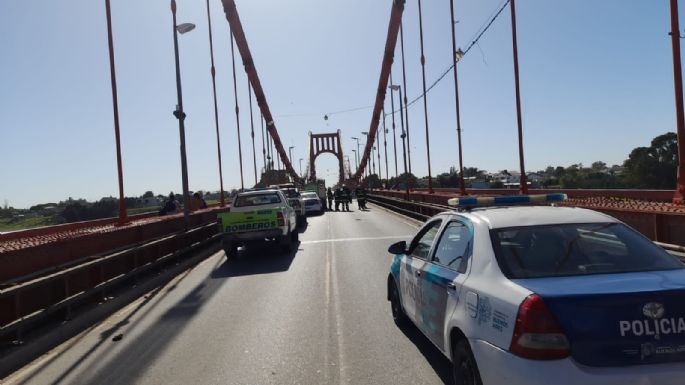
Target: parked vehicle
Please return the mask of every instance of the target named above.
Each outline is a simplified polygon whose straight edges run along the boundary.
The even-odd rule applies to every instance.
[[[388,295],[394,320],[399,326],[412,321],[452,363],[455,383],[527,385],[544,384],[622,385],[635,383],[669,385],[682,384],[685,370],[685,265],[636,231],[614,218],[599,212],[579,208],[538,206],[468,208],[481,203],[478,198],[462,198],[451,201],[466,211],[447,211],[429,219],[408,245],[405,241],[391,245],[388,251],[395,255],[387,281]],[[543,199],[557,200],[565,194],[551,194],[547,196],[488,198],[490,204],[506,204]]]
[[[307,222],[305,205],[300,193],[293,183],[287,183],[289,184],[284,184],[269,186],[271,188],[276,188],[280,190],[284,194],[287,199],[289,203],[295,210],[297,217],[297,227],[303,227]]]
[[[296,246],[299,239],[296,223],[296,214],[281,191],[277,189],[250,191],[238,193],[234,200],[229,212],[218,214],[218,224],[222,235],[222,245],[227,256],[231,257],[236,255],[238,247],[269,241],[274,241],[285,251],[291,251]]]
[[[321,200],[315,192],[304,192],[301,194],[304,201],[305,210],[307,214],[313,213],[318,214],[322,213],[324,210],[322,205]]]

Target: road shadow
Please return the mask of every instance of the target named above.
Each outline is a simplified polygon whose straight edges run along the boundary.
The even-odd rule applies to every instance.
[[[134,343],[129,343],[122,349],[112,356],[109,348],[100,349],[99,355],[108,362],[95,371],[87,371],[80,376],[76,382],[86,384],[106,384],[110,385],[135,383],[142,377],[149,368],[166,349],[187,326],[192,319],[199,313],[204,305],[216,294],[226,281],[225,279],[203,279],[192,290],[161,315],[156,321],[149,325],[137,338]],[[132,328],[141,326],[137,321],[129,325],[128,319],[116,328],[122,334],[121,339],[133,338],[126,335]],[[113,330],[103,332],[103,342],[112,344],[116,343],[109,338]],[[66,376],[62,375],[52,382],[52,385],[62,383]],[[221,269],[220,265],[213,270]],[[92,351],[88,353],[96,353]]]
[[[399,328],[408,339],[415,345],[431,366],[441,380],[446,385],[450,385],[453,383],[451,369],[451,363],[413,323],[409,322],[408,325]]]
[[[212,279],[223,279],[233,277],[274,273],[287,271],[292,263],[297,252],[296,246],[291,252],[283,252],[278,245],[272,244],[272,242],[264,242],[264,244],[258,245],[253,245],[252,247],[239,249],[236,257],[227,260],[210,274]]]
[[[306,222],[297,228],[298,233],[300,233],[300,234],[305,232],[309,226],[309,222],[308,221]]]

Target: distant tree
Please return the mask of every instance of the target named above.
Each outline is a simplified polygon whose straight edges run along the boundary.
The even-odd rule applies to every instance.
[[[364,179],[362,183],[367,188],[380,188],[382,187],[381,182],[377,174],[372,174],[365,178]]]
[[[628,158],[624,163],[626,170],[626,181],[631,187],[642,188],[669,189],[675,188],[678,162],[677,155],[677,135],[674,133],[667,133],[656,137],[652,141],[650,147],[639,147],[632,150]]]
[[[153,198],[155,196],[153,192],[151,191],[146,191],[142,196],[142,198]]]
[[[467,177],[480,177],[484,174],[484,170],[480,170],[476,167],[465,167],[464,170],[464,176]]]
[[[435,180],[437,187],[441,187],[448,188],[458,187],[459,183],[459,179],[457,173],[443,173],[436,176]]]
[[[595,171],[601,171],[606,170],[607,166],[605,162],[599,161],[595,161],[597,162],[593,162],[591,166],[591,169]]]
[[[388,182],[389,187],[394,189],[398,188],[400,189],[404,188],[405,184],[409,183],[410,188],[419,187],[419,183],[418,178],[411,173],[404,173],[396,177],[391,178]]]
[[[74,201],[74,199],[66,204],[60,215],[67,223],[81,221],[112,217],[116,216],[118,207],[118,200],[107,199],[103,199],[90,205],[86,202],[81,200]]]
[[[557,166],[554,171],[554,174],[555,178],[559,179],[563,176],[565,175],[566,171],[565,167]]]

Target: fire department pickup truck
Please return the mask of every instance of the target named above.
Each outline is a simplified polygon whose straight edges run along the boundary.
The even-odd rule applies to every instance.
[[[251,244],[273,241],[277,243],[283,251],[290,252],[296,246],[299,239],[297,230],[295,210],[290,206],[287,199],[279,189],[267,189],[249,191],[238,193],[233,202],[229,212],[219,214],[217,220],[220,230],[223,234],[222,242],[224,251],[229,258],[237,254],[237,248],[241,246],[247,247]]]

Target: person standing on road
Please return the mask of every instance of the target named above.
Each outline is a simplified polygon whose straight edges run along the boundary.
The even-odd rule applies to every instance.
[[[333,206],[332,206],[334,195],[330,187],[327,190],[326,196],[327,198],[328,204],[327,208],[330,212],[333,208]]]
[[[358,189],[356,193],[358,205],[360,210],[366,210],[366,193],[365,189],[362,187]]]
[[[335,211],[340,211],[339,208],[342,198],[342,190],[340,187],[336,189],[334,194],[335,204]]]
[[[343,186],[341,190],[341,199],[343,207],[343,211],[350,211],[349,206],[350,200],[351,202],[351,197],[350,190],[345,186]]]

